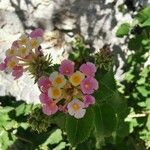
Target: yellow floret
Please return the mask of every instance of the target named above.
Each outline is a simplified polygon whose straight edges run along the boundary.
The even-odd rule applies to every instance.
[[[56,87],[51,87],[48,91],[49,98],[50,97],[54,99],[57,99],[61,97],[62,92],[60,88]]]
[[[18,63],[18,60],[16,58],[12,58],[9,62],[8,60],[7,66],[8,70],[12,70]]]
[[[9,49],[6,51],[6,56],[15,56],[17,52],[17,50],[15,49],[11,49],[13,48]]]
[[[79,71],[77,71],[71,75],[69,79],[69,80],[73,86],[77,86],[80,85],[81,82],[84,78],[85,77],[84,74]]]

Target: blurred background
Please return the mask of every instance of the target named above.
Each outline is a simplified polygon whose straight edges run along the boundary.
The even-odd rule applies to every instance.
[[[116,79],[120,80],[123,78],[122,73],[123,73],[122,69],[125,59],[127,51],[126,46],[124,43],[124,39],[120,39],[116,38],[115,33],[117,29],[120,24],[127,21],[131,21],[132,16],[139,8],[148,4],[148,0],[85,0],[41,0],[0,0],[0,62],[4,58],[5,52],[10,46],[12,42],[25,32],[29,32],[33,29],[40,27],[44,29],[45,33],[45,41],[42,46],[45,52],[51,53],[53,57],[55,62],[60,62],[63,58],[67,57],[67,53],[70,49],[68,43],[74,39],[78,35],[84,37],[85,42],[89,45],[91,49],[99,49],[105,44],[111,44],[110,46],[115,58],[116,70]],[[38,99],[37,95],[38,91],[37,86],[36,87],[31,79],[27,76],[23,76],[19,81],[13,81],[11,76],[4,73],[0,72],[0,95],[2,96],[10,94],[16,97],[17,100],[22,99],[28,102],[33,102],[37,103]]]

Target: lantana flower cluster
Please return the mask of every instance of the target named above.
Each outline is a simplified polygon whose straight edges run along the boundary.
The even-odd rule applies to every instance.
[[[5,71],[10,73],[11,72],[14,77],[14,79],[17,79],[22,76],[23,72],[27,71],[29,66],[30,62],[34,61],[36,58],[43,54],[41,50],[41,46],[40,45],[43,40],[43,33],[44,33],[42,29],[38,28],[39,29],[36,29],[29,34],[25,34],[21,35],[21,37],[17,40],[13,42],[11,48],[9,48],[6,52],[6,57],[2,63],[0,65],[0,69],[1,71]]]
[[[62,111],[68,113],[76,118],[80,118],[84,117],[87,108],[91,105],[95,103],[95,98],[91,95],[99,88],[98,83],[96,79],[95,78],[96,68],[94,64],[90,62],[85,63],[80,66],[79,70],[75,70],[75,66],[74,68],[75,63],[70,60],[63,60],[60,65],[58,71],[55,71],[51,73],[49,77],[48,76],[44,76],[40,77],[38,81],[38,85],[41,91],[40,98],[40,99],[42,105],[43,113],[50,116],[50,115],[54,114],[58,111]]]

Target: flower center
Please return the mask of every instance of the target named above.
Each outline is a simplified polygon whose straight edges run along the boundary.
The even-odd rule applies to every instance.
[[[36,40],[34,38],[31,42],[31,44],[32,48],[36,48],[38,44]]]
[[[55,80],[56,83],[58,84],[62,83],[62,81],[61,77],[57,77]]]
[[[53,95],[56,96],[60,95],[60,90],[58,89],[53,89]]]
[[[24,47],[20,49],[23,54],[25,54],[27,50],[28,49]]]
[[[76,83],[80,83],[81,79],[82,78],[78,75],[77,77],[77,75],[73,77],[74,82]]]
[[[67,73],[69,73],[69,71],[67,67],[65,69],[64,67],[64,72]]]
[[[89,89],[90,88],[90,84],[86,83],[85,86],[86,89]]]
[[[75,102],[72,106],[72,107],[74,111],[78,111],[80,108],[81,107],[77,104]]]
[[[14,61],[10,61],[12,62],[9,62],[8,66],[11,68],[13,68],[16,64],[16,62]]]
[[[22,45],[26,45],[27,43],[27,39],[26,38],[22,38],[24,39],[20,39],[22,40],[20,41]]]

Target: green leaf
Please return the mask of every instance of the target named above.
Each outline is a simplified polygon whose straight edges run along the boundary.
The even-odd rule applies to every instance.
[[[78,144],[83,142],[84,141],[89,137],[91,130],[93,127],[94,115],[93,110],[88,108],[84,117],[85,118],[77,119],[75,118],[69,115],[68,115],[66,123],[66,130],[68,137],[70,143],[74,146]]]
[[[66,114],[61,112],[62,113],[58,113],[51,118],[52,119],[52,123],[56,124],[57,126],[63,130],[65,130],[66,118]]]
[[[128,48],[131,50],[135,50],[136,51],[141,49],[142,47],[142,43],[143,37],[139,36],[136,37],[131,39],[130,40],[128,44]]]
[[[121,25],[118,29],[116,33],[117,38],[118,37],[122,37],[126,35],[128,35],[128,34],[130,30],[130,24],[128,23],[125,23],[121,24]]]
[[[24,113],[25,111],[26,106],[25,103],[20,104],[17,108],[16,106],[16,116],[18,116]]]
[[[139,22],[143,23],[145,21],[150,18],[150,6],[147,7],[139,12],[138,13],[136,16],[136,18],[137,18]]]
[[[140,86],[136,87],[136,88],[142,96],[147,97],[150,92],[149,93],[149,89],[148,91],[145,86]]]
[[[104,136],[106,137],[111,136],[112,132],[116,130],[117,121],[115,112],[113,108],[112,109],[111,105],[107,104],[99,105],[100,104],[96,105],[94,109],[95,111],[95,122],[96,132],[98,137],[102,137]]]
[[[96,78],[98,82],[99,80],[99,88],[94,94],[94,95],[96,99],[96,103],[100,103],[105,100],[112,95],[113,95],[116,89],[116,82],[114,78],[114,75],[112,71],[110,71],[104,74],[103,75],[99,69],[96,74]]]
[[[62,131],[60,129],[56,129],[49,137],[43,144],[44,145],[45,145],[52,144],[50,145],[54,144],[58,144],[62,139]]]

